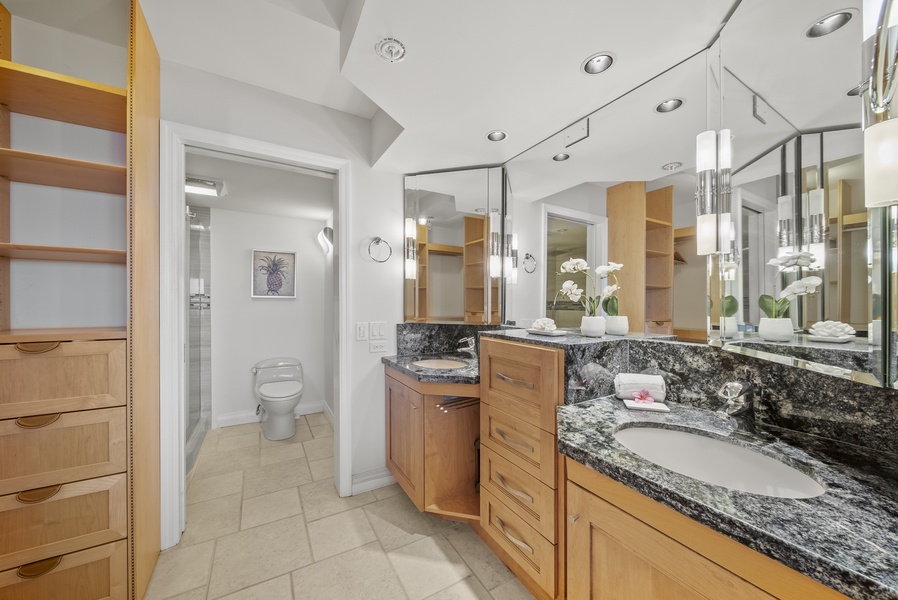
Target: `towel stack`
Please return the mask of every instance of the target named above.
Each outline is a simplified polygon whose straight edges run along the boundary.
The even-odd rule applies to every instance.
[[[615,395],[620,399],[633,399],[638,392],[646,390],[653,399],[657,402],[664,402],[666,394],[666,387],[664,379],[658,375],[654,375],[634,373],[621,373],[616,375],[614,380],[615,390]]]

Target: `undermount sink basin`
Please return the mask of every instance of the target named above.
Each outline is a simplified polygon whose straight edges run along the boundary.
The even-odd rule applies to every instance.
[[[742,447],[709,437],[684,431],[650,427],[632,427],[617,431],[614,435],[617,441],[636,454],[660,466],[701,481],[739,491],[782,498],[809,498],[819,496],[825,492],[825,488],[808,475],[775,459]]]
[[[454,369],[468,366],[467,363],[461,361],[449,359],[426,359],[414,362],[413,365],[418,367],[434,369]]]

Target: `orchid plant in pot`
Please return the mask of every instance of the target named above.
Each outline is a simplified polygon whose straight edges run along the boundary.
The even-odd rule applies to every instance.
[[[619,315],[619,302],[618,298],[615,294],[621,289],[615,272],[622,270],[623,265],[618,263],[610,262],[606,265],[601,266],[596,269],[596,274],[599,279],[606,279],[613,278],[614,284],[610,283],[603,288],[601,295],[601,304],[602,308],[606,314],[606,332],[613,335],[627,335],[629,328],[627,315]]]
[[[593,295],[589,294],[572,280],[565,281],[559,293],[574,302],[580,303],[585,308],[585,314],[581,321],[581,333],[586,336],[597,337],[604,335],[606,328],[606,319],[598,313],[600,305],[610,315],[617,315],[617,299],[613,294],[620,288],[616,284],[612,286],[606,286],[600,294],[595,294],[598,288],[596,280],[606,278],[610,274],[620,269],[622,265],[611,263],[595,270],[596,279],[590,274],[588,264],[584,259],[572,258],[562,263],[559,274],[568,274],[583,273],[587,279],[587,285],[591,284]]]
[[[772,295],[764,294],[759,297],[758,305],[766,316],[761,318],[758,331],[761,338],[768,341],[791,341],[793,334],[793,326],[791,318],[787,317],[792,301],[797,297],[815,293],[818,286],[822,284],[822,278],[815,276],[809,276],[792,282],[782,289],[777,300]],[[767,262],[768,266],[777,267],[777,275],[788,269],[795,267],[808,267],[814,260],[813,255],[807,252],[793,252],[778,258],[774,258]]]
[[[735,316],[739,308],[738,300],[733,295],[725,295],[722,301],[721,308],[722,315],[720,318],[720,338],[732,338],[738,328],[737,321]]]

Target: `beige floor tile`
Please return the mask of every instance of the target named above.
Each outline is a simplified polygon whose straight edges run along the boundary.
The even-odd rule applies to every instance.
[[[255,447],[259,447],[261,434],[258,432],[252,432],[219,438],[217,450],[219,452],[240,448]]]
[[[316,425],[310,426],[311,431],[314,438],[319,438],[326,437],[334,435],[333,428],[328,424],[326,425]]]
[[[275,463],[244,471],[244,498],[250,498],[289,488],[296,487],[313,481],[306,459],[297,460]]]
[[[302,516],[298,515],[219,538],[217,542],[209,587],[209,600],[214,599],[298,569],[312,562],[305,525]]]
[[[209,540],[238,531],[240,526],[241,494],[232,495],[188,505],[187,510],[186,527],[178,545],[184,546]]]
[[[419,512],[405,493],[387,498],[365,506],[365,511],[373,528],[385,550],[388,552],[409,544],[429,537],[439,532],[440,528],[430,517]]]
[[[300,514],[302,512],[297,488],[294,487],[264,495],[245,499],[243,505],[241,523],[241,529],[244,530],[278,520]]]
[[[250,423],[220,428],[216,431],[220,431],[220,437],[222,438],[261,431],[261,424],[257,422]]]
[[[311,431],[307,423],[303,420],[297,418],[296,425],[296,431],[293,437],[283,440],[268,440],[263,436],[261,440],[261,448],[267,448],[281,446],[309,441],[313,439]]]
[[[334,436],[328,436],[308,441],[303,443],[307,459],[311,461],[332,457],[334,456]]]
[[[375,542],[303,568],[292,574],[295,600],[320,600],[329,599],[350,600],[363,598],[367,600],[400,600],[405,598],[402,588],[381,546]]]
[[[314,560],[319,561],[378,540],[361,507],[308,523],[308,531]]]
[[[261,448],[260,463],[263,466],[275,463],[299,459],[305,457],[304,445],[300,443],[293,443],[272,447],[265,447]]]
[[[207,591],[206,587],[201,587],[169,598],[166,600],[205,600]]]
[[[313,480],[317,481],[325,479],[332,478],[334,473],[334,459],[332,457],[319,460],[311,461],[310,460],[309,465]]]
[[[514,575],[490,549],[470,526],[466,524],[456,524],[442,532],[486,589],[490,590],[514,578]]]
[[[235,471],[237,472],[228,473],[191,481],[187,491],[187,504],[205,501],[229,495],[242,493],[243,485],[243,471]]]
[[[535,598],[523,585],[517,578],[515,578],[491,591],[494,600],[535,600]]]
[[[404,494],[404,491],[398,483],[394,483],[394,484],[379,488],[373,490],[374,495],[380,500],[384,499],[400,494]]]
[[[370,492],[344,498],[339,497],[335,486],[332,480],[323,480],[299,487],[300,496],[304,514],[308,522],[312,521],[359,507],[374,502],[377,498]]]
[[[193,481],[221,474],[240,471],[260,466],[260,451],[258,447],[247,447],[213,453],[200,458],[194,476]]]
[[[212,541],[204,543],[185,547],[177,547],[166,550],[160,554],[150,581],[145,600],[161,600],[199,588],[207,584],[212,564],[213,553],[215,545]]]
[[[471,571],[448,541],[441,535],[435,535],[387,553],[410,600],[421,600],[462,580],[471,575]]]
[[[221,429],[208,430],[204,437],[198,456],[202,456],[217,451],[217,446],[221,433]]]
[[[224,597],[222,600],[293,600],[293,596],[291,586],[290,575],[284,575],[247,588]]]
[[[315,413],[304,415],[310,427],[325,425],[331,426],[331,424],[324,412]]]
[[[476,577],[471,576],[427,598],[427,600],[492,600],[492,597]]]

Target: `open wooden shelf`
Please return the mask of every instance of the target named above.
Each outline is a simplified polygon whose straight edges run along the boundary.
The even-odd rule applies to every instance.
[[[18,329],[0,330],[0,343],[4,344],[15,343],[57,341],[85,341],[108,340],[127,339],[126,327],[81,327],[79,328],[52,328]]]
[[[685,227],[674,229],[673,234],[674,240],[679,241],[684,241],[696,238],[696,226],[688,226],[690,227]]]
[[[0,257],[28,260],[60,261],[83,262],[117,264],[126,264],[127,254],[125,250],[89,248],[33,245],[10,243],[0,243]]]
[[[647,258],[655,258],[671,256],[672,252],[653,250],[646,248],[645,254]]]
[[[646,230],[661,229],[659,228],[671,227],[672,223],[656,219],[646,217],[645,220]]]
[[[127,99],[126,90],[19,64],[6,60],[0,60],[0,102],[12,112],[123,133],[126,133]]]
[[[646,283],[645,288],[650,290],[659,289],[671,289],[672,287],[673,286],[669,285],[647,284]]]
[[[16,182],[83,190],[122,195],[126,195],[127,187],[126,167],[91,162],[40,154],[5,148],[0,148],[0,176]]]
[[[427,506],[425,512],[433,513],[453,519],[474,520],[479,520],[480,514],[480,498],[479,493],[472,491],[470,495],[449,499],[445,499],[439,502]]]

